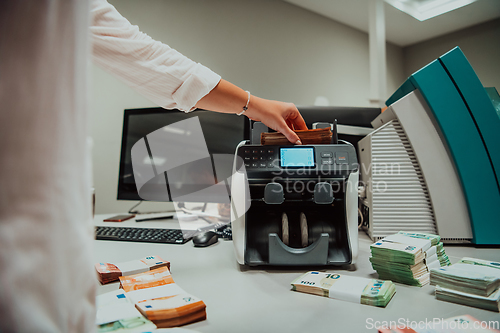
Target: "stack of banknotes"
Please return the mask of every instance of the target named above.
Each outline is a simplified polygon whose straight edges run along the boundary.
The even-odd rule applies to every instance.
[[[125,296],[125,292],[120,289],[96,296],[96,307],[97,311],[96,316],[97,333],[111,332],[128,333],[144,332],[156,330],[156,325],[152,322],[144,317],[136,308],[134,304]]]
[[[311,271],[300,276],[291,282],[292,290],[321,296],[375,306],[384,307],[388,304],[396,292],[395,285],[390,281],[386,281],[339,274]]]
[[[133,275],[120,277],[120,283],[126,296],[146,318],[154,323],[157,327],[162,328],[175,327],[206,319],[206,305],[202,300],[186,292],[175,283],[167,267],[162,267],[157,269]]]
[[[369,260],[381,279],[402,283],[415,286],[423,286],[429,284],[430,280],[430,269],[444,266],[448,266],[450,262],[438,235],[419,233],[406,232],[400,231],[399,233],[391,235],[371,245],[371,256]]]
[[[121,263],[99,263],[95,264],[95,268],[97,272],[99,281],[103,284],[109,283],[114,281],[118,281],[120,276],[124,276],[136,274],[144,272],[165,266],[170,270],[170,262],[166,261],[162,259],[158,256],[152,255],[139,260],[135,260]]]
[[[332,132],[330,128],[320,128],[322,129],[298,130],[294,131],[299,137],[303,145],[304,144],[330,144],[332,137]],[[288,145],[289,143],[288,139],[280,132],[275,132],[269,133],[265,132],[261,134],[261,145]]]
[[[435,294],[437,299],[485,309],[500,312],[500,262],[495,262],[472,258],[464,257],[457,263],[450,266],[432,269],[430,275],[430,283],[436,286]]]

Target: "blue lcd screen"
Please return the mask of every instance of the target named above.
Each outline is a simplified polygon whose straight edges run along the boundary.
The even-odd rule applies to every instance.
[[[315,167],[314,156],[314,148],[280,148],[280,167]]]

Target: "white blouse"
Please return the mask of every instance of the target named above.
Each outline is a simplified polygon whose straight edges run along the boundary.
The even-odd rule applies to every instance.
[[[90,178],[91,162],[86,142],[89,134],[87,114],[87,91],[88,57],[90,56],[89,25],[94,49],[93,58],[95,62],[119,77],[150,99],[164,107],[192,110],[197,101],[217,85],[220,77],[205,67],[188,59],[169,47],[153,40],[133,26],[110,5],[101,0],[92,2],[77,0],[28,1],[6,1],[0,5],[0,165],[0,332],[95,332],[95,290],[97,281],[93,265],[93,245],[94,231],[91,214]]]
[[[168,109],[177,108],[184,111],[190,111],[194,109],[194,105],[217,85],[221,78],[205,66],[194,62],[163,43],[154,40],[134,26],[117,12],[115,8],[104,0],[95,0],[92,4],[92,20],[90,29],[93,47],[93,59],[95,63],[118,77],[130,86],[158,105]]]

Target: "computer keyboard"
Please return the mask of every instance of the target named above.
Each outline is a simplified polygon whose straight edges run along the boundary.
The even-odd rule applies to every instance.
[[[182,230],[178,229],[167,229],[145,228],[119,227],[96,226],[96,240],[103,240],[126,241],[137,242],[158,243],[179,244],[183,244],[189,241],[192,237],[192,235],[183,234]]]

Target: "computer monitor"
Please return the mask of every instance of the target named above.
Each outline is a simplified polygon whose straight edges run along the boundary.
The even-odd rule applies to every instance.
[[[312,124],[318,122],[334,123],[336,119],[337,124],[372,128],[371,122],[381,113],[381,109],[376,107],[345,107],[323,106],[297,106],[308,128],[312,128]],[[364,137],[363,136],[338,133],[338,138],[349,142],[357,148],[357,142]]]
[[[131,151],[134,144],[147,135],[161,128],[179,121],[198,116],[208,150],[211,155],[218,154],[235,154],[236,146],[243,140],[249,139],[250,135],[249,125],[249,121],[247,117],[239,117],[233,114],[226,114],[198,109],[194,111],[187,113],[177,110],[168,110],[158,107],[154,108],[128,109],[124,110],[124,115],[119,172],[117,200],[142,200],[137,191],[132,165]],[[228,165],[227,168],[232,168],[232,165]]]
[[[250,122],[247,117],[208,111],[200,109],[187,113],[177,110],[168,110],[158,107],[154,108],[126,109],[124,115],[119,173],[117,200],[142,200],[137,191],[132,165],[131,150],[134,144],[149,134],[157,130],[173,123],[198,116],[208,150],[211,155],[218,154],[234,154],[236,147],[241,141],[250,139]],[[336,119],[339,124],[355,126],[371,127],[370,123],[380,112],[380,108],[358,107],[337,107],[299,106],[298,108],[305,121],[308,128],[312,128],[312,124],[316,122],[328,122],[333,123]],[[361,137],[357,136],[340,134],[339,138],[350,142],[355,145]],[[232,165],[227,164],[227,168],[231,170]]]

